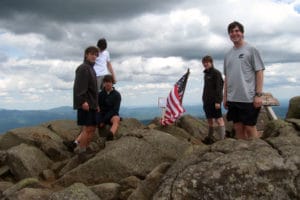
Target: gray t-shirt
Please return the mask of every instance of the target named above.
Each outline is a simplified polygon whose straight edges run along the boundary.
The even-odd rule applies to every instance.
[[[227,101],[240,102],[246,102],[248,103],[253,102],[254,95],[255,97],[256,79],[255,72],[261,70],[265,70],[264,64],[259,53],[257,49],[246,43],[242,47],[238,48],[233,47],[225,56],[224,63],[224,73],[227,79]]]

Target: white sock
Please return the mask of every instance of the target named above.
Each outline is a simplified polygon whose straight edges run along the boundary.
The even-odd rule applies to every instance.
[[[221,139],[225,139],[225,134],[226,136],[225,130],[225,126],[219,126],[218,131],[219,134]]]

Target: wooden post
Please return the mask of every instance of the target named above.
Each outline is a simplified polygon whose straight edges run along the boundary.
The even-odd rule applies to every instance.
[[[166,98],[162,97],[159,97],[158,100],[158,108],[159,106],[162,110],[162,115],[161,118],[163,122],[165,118],[166,106]]]
[[[263,106],[265,109],[269,117],[273,120],[277,120],[278,118],[272,108],[272,106],[278,106],[280,105],[278,100],[277,99],[273,97],[271,93],[263,93],[263,97],[262,95],[263,101]]]
[[[276,115],[271,106],[264,106],[265,109],[269,117],[273,120],[277,120],[278,119]]]

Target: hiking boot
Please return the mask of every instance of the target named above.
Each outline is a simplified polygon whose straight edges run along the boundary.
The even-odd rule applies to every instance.
[[[97,143],[100,150],[104,149],[106,144],[105,145],[106,141],[106,138],[104,137],[99,137],[99,139],[95,142]]]
[[[110,131],[109,131],[106,136],[106,140],[109,141],[114,139],[114,134]]]
[[[67,148],[70,152],[74,152],[74,150],[77,146],[77,145],[74,140],[72,141],[63,141],[63,143]]]
[[[207,136],[203,139],[205,140],[202,140],[203,143],[207,145],[210,145],[214,143],[215,142],[214,139],[208,136]]]

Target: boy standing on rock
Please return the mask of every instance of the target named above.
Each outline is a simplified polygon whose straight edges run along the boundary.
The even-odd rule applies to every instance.
[[[214,130],[213,125],[215,119],[218,126],[218,133],[221,139],[225,139],[225,130],[224,121],[222,116],[221,105],[223,97],[223,80],[220,71],[214,68],[213,61],[212,57],[207,55],[202,58],[202,63],[205,69],[204,72],[204,86],[202,98],[203,102],[203,107],[208,123],[208,135],[203,142],[209,144],[213,142],[213,134]]]
[[[111,74],[113,78],[113,83],[116,83],[116,79],[115,75],[111,62],[110,58],[110,54],[108,50],[107,49],[107,42],[105,38],[102,38],[98,40],[97,45],[99,49],[99,55],[96,60],[94,68],[96,73],[97,79],[97,86],[99,91],[101,91],[103,88],[103,79],[105,75]]]
[[[77,124],[82,127],[82,131],[75,141],[63,143],[72,151],[78,146],[78,153],[85,152],[95,132],[97,123],[96,120],[96,116],[98,109],[98,94],[97,81],[96,74],[93,68],[96,59],[98,55],[98,48],[91,46],[86,49],[84,53],[84,61],[76,70],[73,92],[73,106],[77,111]]]
[[[233,43],[234,46],[226,53],[224,60],[224,72],[225,76],[224,93],[224,107],[228,109],[227,118],[228,121],[233,121],[236,137],[239,139],[250,139],[259,137],[256,127],[258,117],[262,103],[263,79],[263,72],[265,68],[264,64],[260,55],[256,48],[244,41],[244,28],[242,24],[236,21],[229,24],[227,29],[230,39]]]

